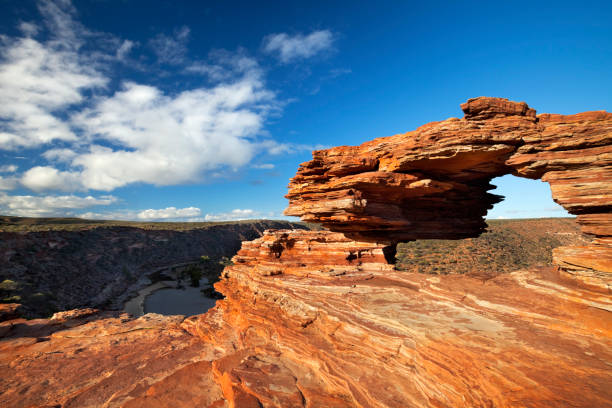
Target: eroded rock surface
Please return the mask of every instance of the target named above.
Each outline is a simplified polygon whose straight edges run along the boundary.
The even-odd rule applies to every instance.
[[[603,247],[608,256],[600,257],[596,265],[589,258],[579,259],[580,249],[555,252],[555,258],[560,265],[573,264],[575,269],[612,272],[609,239],[612,235],[612,113],[601,111],[580,113],[575,115],[537,114],[527,104],[509,101],[505,99],[481,97],[470,100],[461,106],[465,114],[463,119],[454,118],[427,124],[411,132],[373,140],[358,146],[343,146],[313,152],[313,160],[303,163],[289,185],[289,206],[284,214],[298,216],[304,220],[321,223],[333,231],[342,232],[354,239],[388,243],[427,238],[453,239],[478,236],[486,227],[483,216],[501,197],[489,193],[491,179],[509,173],[524,177],[544,180],[551,185],[553,199],[573,214],[579,215],[578,220],[586,232],[600,238],[588,251],[600,253]]]
[[[206,314],[186,319],[148,315],[134,321],[119,315],[65,314],[51,320],[4,322],[12,326],[0,343],[0,405],[12,407],[47,406],[78,407],[431,407],[604,407],[612,405],[612,299],[607,295],[579,288],[550,268],[517,271],[485,281],[465,276],[436,276],[394,271],[384,260],[383,246],[370,243],[351,242],[336,232],[274,231],[253,242],[246,242],[216,287],[227,296]]]

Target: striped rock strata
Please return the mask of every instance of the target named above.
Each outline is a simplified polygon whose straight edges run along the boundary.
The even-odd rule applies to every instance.
[[[485,230],[484,214],[503,197],[487,193],[494,187],[490,183],[492,178],[507,174],[547,181],[551,186],[553,199],[576,216],[584,231],[599,238],[589,247],[557,249],[554,255],[556,262],[571,271],[612,272],[612,113],[601,111],[580,113],[575,115],[537,114],[528,105],[499,98],[482,97],[469,100],[461,106],[465,114],[463,119],[454,118],[427,124],[411,132],[373,140],[358,146],[342,146],[313,152],[313,160],[302,164],[289,186],[287,215],[301,216],[303,220],[321,223],[333,231],[342,232],[353,239],[389,243],[428,238],[456,239],[477,236]],[[599,286],[607,291],[608,285],[600,282]]]
[[[207,313],[186,319],[148,314],[134,321],[124,316],[95,315],[93,311],[65,314],[49,320],[3,322],[0,328],[8,330],[0,344],[0,405],[11,407],[241,407],[520,407],[612,407],[612,300],[607,295],[582,289],[560,278],[554,269],[522,270],[484,281],[465,276],[436,276],[395,271],[386,261],[382,245],[351,241],[336,232],[272,231],[254,241],[246,242],[216,287],[227,296]]]

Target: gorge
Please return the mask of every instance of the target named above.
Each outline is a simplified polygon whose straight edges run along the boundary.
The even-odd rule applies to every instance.
[[[0,324],[0,405],[15,407],[504,407],[612,407],[612,112],[587,112],[574,115],[538,114],[525,103],[481,97],[463,103],[464,118],[431,123],[405,134],[376,139],[358,146],[344,146],[313,152],[313,160],[302,164],[289,186],[287,214],[324,225],[328,230],[269,229],[259,238],[244,242],[214,288],[226,297],[205,314],[189,317],[148,314],[135,320],[124,313],[84,309],[57,313],[50,319],[8,319]],[[421,239],[461,239],[479,236],[487,227],[483,217],[499,197],[489,193],[491,179],[506,173],[550,182],[553,199],[575,216],[589,243],[555,248],[552,267],[527,268],[482,279],[466,275],[431,275],[398,270],[391,264],[397,243]]]
[[[95,307],[103,309],[121,309],[124,302],[135,295],[138,290],[150,284],[149,276],[164,273],[171,275],[171,270],[201,261],[201,255],[216,260],[234,255],[240,247],[241,241],[259,237],[267,228],[306,228],[302,225],[282,221],[259,220],[236,223],[167,225],[120,222],[98,222],[79,220],[43,219],[39,220],[13,217],[0,218],[0,282],[11,283],[0,287],[1,297],[22,304],[22,313],[27,317],[48,317],[54,312],[77,308]]]

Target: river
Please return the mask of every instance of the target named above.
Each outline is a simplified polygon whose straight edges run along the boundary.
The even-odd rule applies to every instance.
[[[209,287],[208,279],[205,277],[200,280],[200,287],[192,287],[188,285],[180,289],[176,289],[176,281],[164,281],[158,282],[140,290],[137,296],[125,303],[124,310],[134,316],[139,317],[146,313],[156,313],[166,315],[181,315],[190,316],[204,313],[215,305],[216,299],[204,296],[200,290]]]

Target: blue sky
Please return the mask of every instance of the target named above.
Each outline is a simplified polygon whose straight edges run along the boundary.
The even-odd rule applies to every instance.
[[[236,2],[108,0],[0,1],[0,213],[27,216],[68,216],[145,220],[209,220],[282,217],[288,180],[314,148],[359,144],[372,138],[410,131],[427,122],[463,115],[458,105],[471,97],[486,95],[525,101],[538,111],[568,114],[589,110],[612,110],[612,7],[610,2],[462,2]],[[548,184],[505,176],[493,182],[507,199],[488,214],[489,218],[518,218],[566,215],[551,199]]]

